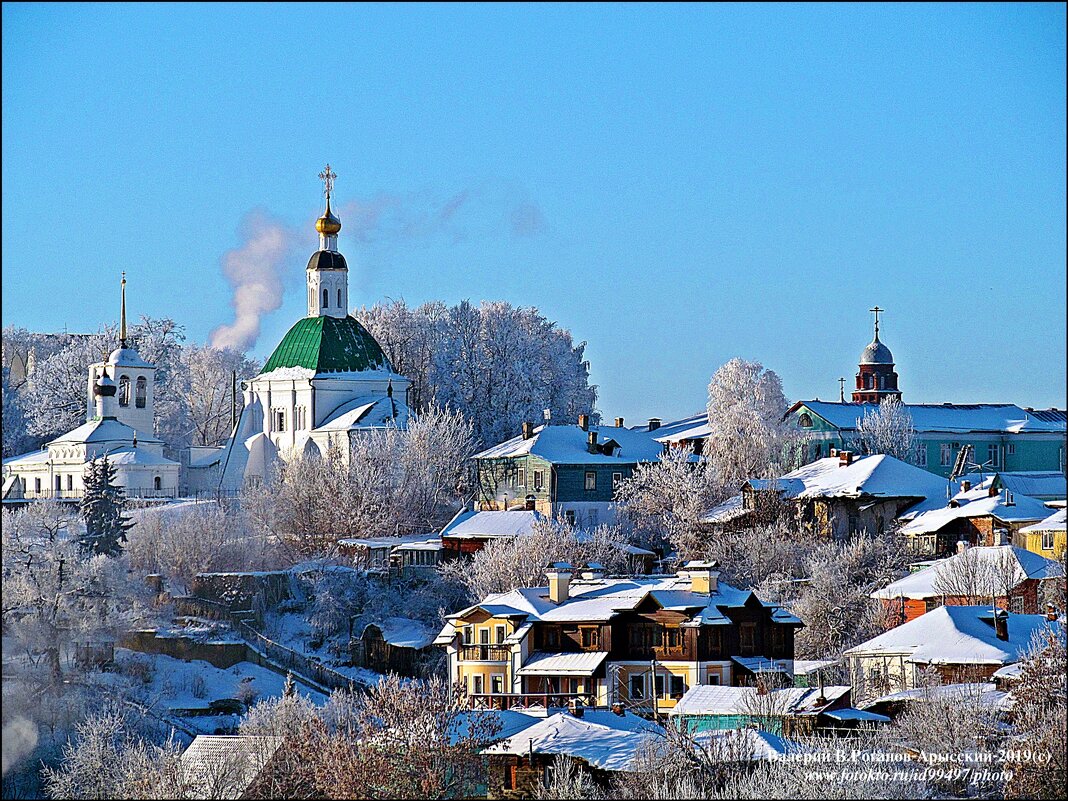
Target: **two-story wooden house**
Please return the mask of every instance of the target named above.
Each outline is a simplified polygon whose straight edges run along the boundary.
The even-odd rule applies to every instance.
[[[590,424],[588,415],[579,415],[578,425],[554,425],[534,427],[532,423],[524,423],[520,435],[475,455],[478,479],[476,500],[479,510],[506,510],[518,507],[536,511],[551,518],[561,517],[576,525],[591,526],[612,521],[615,489],[619,482],[631,476],[638,463],[658,461],[664,447],[647,433],[624,428],[622,418],[617,418],[615,427]]]
[[[592,707],[621,703],[633,711],[649,714],[666,711],[692,686],[703,684],[747,685],[763,672],[792,673],[794,630],[803,623],[780,606],[762,602],[750,591],[740,590],[720,582],[713,564],[690,562],[676,575],[608,579],[598,570],[575,571],[569,564],[557,563],[547,571],[548,586],[523,588],[492,596],[450,617],[435,643],[446,648],[451,681],[463,683],[476,704],[496,708],[564,706],[576,702]]]

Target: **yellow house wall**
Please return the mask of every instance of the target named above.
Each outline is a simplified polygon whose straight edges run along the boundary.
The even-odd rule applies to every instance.
[[[1054,532],[1053,549],[1042,549],[1042,532],[1017,533],[1014,539],[1026,549],[1032,552],[1051,559],[1059,560],[1060,556],[1066,551],[1066,532],[1062,531]]]

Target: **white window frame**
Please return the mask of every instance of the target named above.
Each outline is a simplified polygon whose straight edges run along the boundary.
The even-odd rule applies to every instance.
[[[1016,447],[1015,443],[1008,443],[1006,446],[1006,455],[1016,455]]]
[[[952,466],[954,457],[952,445],[948,443],[940,443],[940,466],[947,467]]]
[[[584,490],[588,492],[595,491],[597,490],[597,471],[585,471],[584,484]]]
[[[616,490],[619,485],[623,479],[623,474],[620,472],[613,472],[612,475],[612,485],[613,491]]]
[[[987,461],[991,462],[992,467],[1000,467],[1000,449],[999,445],[995,443],[988,444],[987,453]]]
[[[1041,531],[1041,550],[1053,550],[1055,538],[1053,531]]]
[[[533,492],[541,492],[544,488],[544,470],[533,470]]]
[[[916,449],[916,464],[920,467],[927,467],[928,463],[927,456],[927,448],[926,443],[920,443]]]

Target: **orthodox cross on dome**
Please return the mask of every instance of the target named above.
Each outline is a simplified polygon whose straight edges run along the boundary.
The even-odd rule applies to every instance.
[[[879,314],[884,312],[887,310],[881,308],[877,306],[877,305],[868,311],[874,313],[875,317],[875,338],[878,339],[879,331]]]
[[[845,402],[844,390],[845,382],[846,381],[845,377],[839,377],[838,381],[840,385],[840,402]]]
[[[318,177],[323,181],[325,186],[324,193],[327,199],[328,205],[332,194],[334,182],[337,176],[331,169],[331,167],[328,162],[323,171],[319,173]]]

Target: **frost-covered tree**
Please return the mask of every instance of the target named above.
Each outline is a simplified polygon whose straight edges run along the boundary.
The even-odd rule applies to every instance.
[[[2,368],[2,422],[2,453],[4,458],[26,452],[33,447],[34,441],[28,434],[26,428],[26,417],[23,405],[23,395],[10,383],[10,370],[6,366]]]
[[[573,420],[581,413],[591,413],[596,402],[596,387],[589,385],[589,365],[584,358],[585,343],[574,343],[569,332],[544,317],[534,308],[514,307],[504,302],[485,302],[477,306],[465,301],[451,308],[437,302],[410,309],[402,300],[357,311],[357,315],[383,347],[395,368],[413,380],[410,398],[417,411],[435,405],[456,408],[472,421],[477,443],[492,444],[514,436],[524,421],[542,420],[543,410],[549,409],[553,420]]]
[[[1068,774],[1068,658],[1063,627],[1058,630],[1051,628],[1047,633],[1036,633],[1021,663],[1021,675],[1013,690],[1013,721],[1016,735],[1006,767],[1013,772],[1004,794],[1009,798],[1053,799],[1062,796]],[[1041,754],[1046,764],[1030,755]]]
[[[123,625],[139,605],[138,593],[131,587],[125,560],[99,556],[84,558],[79,551],[78,543],[81,523],[71,508],[55,501],[39,501],[18,512],[3,511],[3,627],[24,650],[30,663],[36,665],[43,661],[53,680],[61,678],[61,653],[72,638],[89,640]]]
[[[199,572],[222,572],[277,569],[283,562],[277,539],[268,528],[251,524],[247,515],[238,509],[226,508],[212,501],[189,506],[156,506],[134,512],[136,523],[129,531],[125,551],[133,568],[144,574],[163,574],[176,591],[188,592],[193,577]]]
[[[631,476],[621,481],[616,490],[617,503],[621,516],[638,531],[642,541],[658,546],[666,543],[681,561],[702,557],[707,546],[707,537],[701,532],[701,516],[727,495],[714,466],[707,460],[694,461],[689,448],[672,448],[656,462],[639,464]]]
[[[722,484],[736,491],[749,478],[770,477],[790,468],[795,457],[793,445],[795,436],[790,427],[783,419],[789,405],[783,393],[781,381],[777,374],[758,363],[734,358],[718,369],[710,381],[707,409],[710,431],[703,454],[713,465]]]
[[[162,746],[154,746],[127,730],[125,719],[114,711],[88,716],[77,727],[76,733],[64,748],[62,762],[57,768],[46,766],[43,771],[45,787],[48,797],[58,799],[119,799],[123,798],[160,799],[189,797],[190,788],[184,780],[178,743],[168,739]]]
[[[24,389],[24,407],[28,432],[42,442],[55,438],[85,422],[88,365],[106,359],[116,342],[113,333],[106,330],[89,336],[72,338],[54,353],[37,361]]]
[[[915,459],[915,430],[912,418],[899,397],[891,396],[883,399],[877,409],[869,409],[856,422],[856,442],[858,449],[867,454],[884,454],[912,463]]]
[[[244,503],[251,516],[302,554],[319,555],[330,552],[340,537],[390,536],[436,530],[452,516],[467,491],[469,479],[467,462],[474,449],[470,423],[457,411],[432,407],[411,422],[407,429],[389,427],[353,437],[348,454],[335,448],[323,456],[298,456],[280,465],[277,473],[262,489],[248,491]]]
[[[241,731],[272,731],[284,734],[283,758],[271,777],[271,797],[405,799],[472,797],[484,774],[483,749],[491,743],[500,726],[493,714],[469,710],[463,687],[451,686],[440,679],[413,681],[390,675],[366,693],[335,692],[327,706],[311,719],[289,698],[276,703],[276,712],[254,728],[244,725]]]
[[[84,479],[84,492],[80,507],[85,523],[84,531],[79,538],[79,546],[83,554],[110,556],[118,555],[127,539],[126,532],[133,526],[125,512],[126,502],[124,489],[116,483],[117,470],[106,455],[89,463]]]
[[[183,443],[198,445],[217,445],[228,437],[232,429],[232,413],[241,411],[243,400],[240,390],[233,392],[233,374],[240,381],[258,373],[261,364],[232,349],[220,349],[192,344],[182,348],[175,383],[180,395],[180,404],[185,414],[184,425],[178,426],[177,439]]]
[[[805,627],[798,630],[795,640],[795,657],[802,659],[836,658],[845,650],[882,632],[885,628],[883,606],[870,597],[870,593],[901,576],[910,557],[900,537],[893,533],[881,536],[858,535],[843,543],[825,542],[814,548],[804,562],[808,580],[801,584],[800,595],[789,604],[791,611],[805,622]]]
[[[470,562],[465,561],[446,563],[440,570],[464,586],[473,600],[479,600],[492,593],[506,592],[519,587],[544,586],[547,564],[557,561],[567,562],[578,568],[590,562],[601,563],[609,573],[623,573],[627,571],[626,537],[619,527],[602,525],[590,532],[578,532],[564,522],[543,519],[535,522],[529,535],[492,540],[474,554]]]

